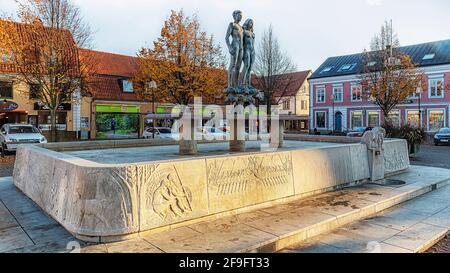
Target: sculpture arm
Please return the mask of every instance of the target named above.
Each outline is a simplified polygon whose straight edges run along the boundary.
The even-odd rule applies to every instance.
[[[230,40],[229,40],[233,30],[233,23],[230,23],[226,34],[225,41],[226,39],[226,44],[229,50],[231,50],[231,44]]]

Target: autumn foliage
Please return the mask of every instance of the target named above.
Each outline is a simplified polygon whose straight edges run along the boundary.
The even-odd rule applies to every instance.
[[[399,51],[396,47],[399,44],[395,33],[389,24],[385,23],[382,28],[380,33],[376,35],[372,41],[372,52],[364,52],[363,66],[360,75],[363,90],[363,94],[366,99],[372,100],[374,104],[378,105],[383,113],[384,118],[383,125],[388,122],[389,113],[398,105],[406,102],[409,96],[414,95],[419,87],[423,87],[423,74],[412,61],[411,57]]]
[[[84,24],[78,8],[68,0],[25,0],[19,2],[19,8],[17,12],[20,23],[15,21],[11,18],[3,18],[0,22],[0,49],[7,52],[9,56],[8,63],[4,70],[11,72],[11,76],[15,82],[22,82],[29,86],[37,86],[38,93],[36,98],[42,103],[47,106],[51,113],[52,135],[52,140],[55,140],[56,122],[56,113],[59,106],[64,103],[72,103],[75,97],[79,98],[83,95],[89,93],[89,82],[92,74],[89,62],[80,63],[78,52],[78,47],[87,46],[90,39],[90,31],[88,26]],[[24,96],[29,97],[29,90],[22,90]]]
[[[226,84],[226,72],[224,68],[224,59],[219,46],[215,44],[214,38],[200,29],[200,24],[197,17],[187,17],[183,11],[172,11],[170,17],[165,21],[159,38],[153,44],[153,48],[142,48],[139,52],[139,68],[134,80],[136,84],[145,87],[138,90],[142,98],[151,100],[150,95],[152,91],[144,86],[150,81],[154,80],[157,84],[156,101],[161,102],[167,102],[187,105],[193,102],[194,97],[202,97],[204,102],[213,103],[225,100],[223,91]]]

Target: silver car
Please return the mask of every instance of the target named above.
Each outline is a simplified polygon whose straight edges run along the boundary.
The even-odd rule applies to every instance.
[[[5,124],[0,130],[0,141],[4,150],[7,151],[16,151],[18,146],[21,144],[32,144],[47,143],[47,140],[37,128],[31,125],[17,124]]]

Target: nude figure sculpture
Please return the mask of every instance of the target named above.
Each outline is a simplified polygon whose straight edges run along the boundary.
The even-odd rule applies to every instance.
[[[227,90],[226,90],[228,94],[233,93],[239,93],[238,87],[240,71],[243,58],[243,33],[244,31],[240,23],[242,19],[242,12],[236,9],[233,13],[234,22],[229,24],[226,36],[226,42],[230,55],[230,65],[228,71],[228,86]]]

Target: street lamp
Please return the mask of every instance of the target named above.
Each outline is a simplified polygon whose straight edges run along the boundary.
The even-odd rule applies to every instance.
[[[420,119],[419,125],[420,127],[418,128],[422,128],[422,121],[423,123],[422,117],[421,100],[421,95],[423,91],[422,87],[420,86],[418,86],[416,90],[416,94],[418,94],[418,100],[419,116],[419,121]]]
[[[336,100],[335,96],[334,91],[333,89],[332,94],[330,98],[332,102],[332,122],[333,120],[332,126],[333,124],[332,129],[332,135],[336,134],[335,133],[335,98]]]
[[[152,113],[155,114],[156,114],[155,103],[155,92],[157,88],[157,83],[153,80],[148,83],[148,86],[151,91],[152,89]],[[155,139],[155,129],[156,131],[155,117],[153,117],[153,127],[152,138]]]

